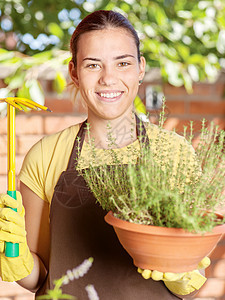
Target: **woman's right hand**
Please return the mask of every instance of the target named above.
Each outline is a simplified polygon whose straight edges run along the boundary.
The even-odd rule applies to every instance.
[[[143,278],[147,279],[151,278],[156,281],[162,280],[170,291],[176,295],[180,295],[184,296],[198,291],[203,285],[206,281],[207,280],[199,271],[199,270],[203,270],[209,266],[210,264],[210,259],[206,256],[198,265],[197,269],[192,271],[180,273],[170,273],[172,272],[165,273],[154,270],[154,271],[149,270],[145,270],[138,268],[138,272],[141,273]]]
[[[0,275],[3,281],[17,281],[28,276],[31,272],[33,268],[33,258],[28,247],[27,243],[25,225],[25,210],[22,204],[22,198],[20,193],[16,192],[17,201],[13,198],[6,194],[0,194]],[[5,256],[4,249],[5,251],[5,242],[19,243],[19,256],[11,258]],[[17,212],[11,209],[12,208],[16,208]]]

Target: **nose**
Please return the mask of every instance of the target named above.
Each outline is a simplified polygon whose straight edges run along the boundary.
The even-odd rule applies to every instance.
[[[99,82],[101,85],[110,86],[115,85],[117,81],[117,78],[116,73],[112,68],[108,67],[104,67],[102,70],[101,75],[99,81]]]

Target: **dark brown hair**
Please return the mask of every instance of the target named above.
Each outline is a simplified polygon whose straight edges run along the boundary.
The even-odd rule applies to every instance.
[[[79,24],[73,34],[71,38],[70,44],[70,48],[72,55],[72,59],[76,67],[77,61],[76,57],[77,55],[77,48],[79,37],[83,34],[95,30],[101,30],[109,28],[122,28],[128,31],[134,38],[137,49],[138,56],[138,60],[140,63],[140,49],[139,51],[140,42],[137,33],[129,21],[121,14],[114,11],[100,10],[92,13],[85,17]]]

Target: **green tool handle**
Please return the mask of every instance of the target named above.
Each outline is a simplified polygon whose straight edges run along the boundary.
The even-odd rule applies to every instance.
[[[16,243],[6,242],[5,249],[5,256],[8,257],[18,257],[19,255],[19,243]],[[16,191],[7,191],[7,194],[12,197],[12,198],[17,199],[16,196]],[[12,210],[17,211],[17,209],[15,208],[11,208]]]

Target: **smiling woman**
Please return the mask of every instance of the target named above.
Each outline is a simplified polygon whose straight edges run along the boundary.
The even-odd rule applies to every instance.
[[[139,82],[143,79],[145,70],[145,58],[140,56],[139,44],[139,40],[136,32],[126,18],[119,14],[114,12],[96,12],[86,17],[78,26],[71,39],[71,43],[72,59],[69,65],[71,77],[87,105],[88,109],[88,122],[92,126],[91,137],[95,139],[95,144],[107,149],[107,137],[106,124],[109,120],[117,124],[123,119],[123,124],[127,129],[128,134],[133,123],[133,102],[137,94]],[[119,147],[125,146],[137,138],[135,134],[132,138],[129,133],[123,140]],[[99,129],[99,116],[103,126]],[[119,135],[116,142],[118,145],[118,139],[122,140]]]
[[[141,143],[145,142],[143,135],[148,139],[151,135],[158,137],[158,127],[151,126],[147,129],[134,114],[133,103],[138,91],[139,82],[143,79],[145,71],[145,59],[140,55],[139,46],[139,40],[136,32],[126,18],[117,12],[109,11],[96,11],[85,18],[77,27],[71,39],[72,60],[69,64],[69,70],[73,83],[79,90],[88,108],[88,117],[86,122],[72,126],[58,133],[44,138],[31,148],[25,159],[19,176],[23,203],[14,203],[10,196],[5,195],[0,197],[2,203],[9,206],[18,207],[18,212],[13,212],[11,218],[6,207],[0,216],[0,234],[4,229],[4,221],[16,222],[15,230],[7,234],[7,242],[20,242],[21,248],[20,256],[15,260],[1,256],[1,276],[4,280],[16,281],[21,285],[39,295],[45,294],[48,289],[53,287],[54,280],[60,278],[70,267],[76,266],[89,257],[94,257],[94,263],[88,275],[63,287],[63,292],[71,294],[81,299],[87,299],[85,292],[85,286],[93,283],[101,299],[114,300],[158,299],[162,300],[177,299],[177,297],[169,291],[161,280],[144,280],[133,265],[131,259],[118,241],[113,229],[104,222],[105,211],[98,205],[94,196],[90,191],[79,171],[89,167],[91,140],[97,149],[97,160],[101,163],[110,164],[110,148],[116,148],[119,164],[126,164],[131,161],[137,160],[140,153]],[[183,139],[174,135],[170,143],[184,143]],[[6,240],[5,235],[0,235],[0,242]],[[24,207],[26,212],[26,219],[24,224]],[[166,137],[170,137],[169,133],[165,132]],[[27,237],[24,229],[26,223]],[[129,155],[131,150],[134,156]],[[191,147],[190,153],[194,153]],[[19,192],[17,197],[21,199]]]

